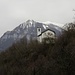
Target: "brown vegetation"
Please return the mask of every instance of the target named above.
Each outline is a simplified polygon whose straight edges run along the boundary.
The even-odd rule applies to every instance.
[[[32,41],[29,43],[26,42],[26,39],[23,39],[19,42],[15,44],[14,45],[4,52],[0,53],[0,75],[75,75],[75,30],[73,29],[69,29],[69,30],[64,32],[63,35],[54,42],[51,41],[51,39],[49,43],[47,43],[44,41],[43,43],[39,43],[36,41]]]

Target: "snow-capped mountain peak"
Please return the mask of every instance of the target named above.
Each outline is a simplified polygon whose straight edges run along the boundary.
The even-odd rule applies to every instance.
[[[37,22],[33,20],[27,20],[27,21],[21,24],[17,27],[11,31],[9,31],[5,33],[4,34],[0,39],[0,49],[4,49],[3,50],[9,47],[15,42],[19,40],[25,36],[27,39],[28,41],[31,37],[33,39],[37,39],[37,28],[40,27],[41,28],[41,32],[45,31],[47,29],[53,30],[56,34],[57,37],[61,34],[62,28],[61,28],[57,26],[56,25],[56,24],[49,22],[42,22],[44,23],[40,22]]]
[[[34,21],[35,20],[28,20],[27,19],[26,24],[31,24],[32,25]]]

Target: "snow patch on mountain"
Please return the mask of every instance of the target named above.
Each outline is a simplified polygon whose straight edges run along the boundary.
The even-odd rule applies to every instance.
[[[25,26],[25,22],[21,24],[20,23],[20,28],[24,28],[23,29],[27,26]]]
[[[42,22],[42,23],[47,25],[51,24],[56,25],[60,27],[64,26],[62,25],[64,24],[59,24],[54,22],[46,21],[47,22]]]
[[[46,26],[43,24],[44,29],[46,29]]]

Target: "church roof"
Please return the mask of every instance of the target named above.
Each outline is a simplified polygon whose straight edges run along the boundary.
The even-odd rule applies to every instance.
[[[47,29],[43,31],[43,33],[42,31],[40,35],[37,36],[39,37],[40,36],[45,32],[49,30],[50,31],[54,32],[56,35],[55,31],[54,31],[50,29]]]

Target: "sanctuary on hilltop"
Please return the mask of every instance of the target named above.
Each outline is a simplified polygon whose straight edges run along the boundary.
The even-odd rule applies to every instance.
[[[40,42],[42,42],[44,38],[56,38],[56,33],[53,31],[49,29],[44,30],[42,33],[41,28],[42,27],[38,27],[37,30],[37,40]]]

